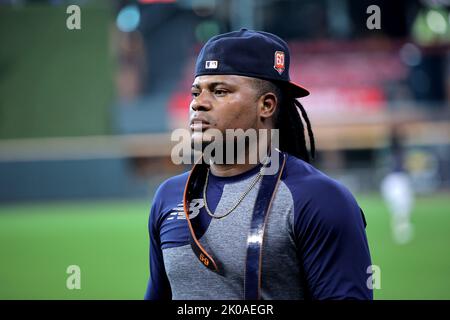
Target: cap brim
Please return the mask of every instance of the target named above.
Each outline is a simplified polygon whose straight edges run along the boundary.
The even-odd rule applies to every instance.
[[[289,89],[292,93],[295,98],[298,98],[307,96],[311,93],[308,90],[303,87],[299,85],[294,82],[290,81],[288,84],[288,87]]]

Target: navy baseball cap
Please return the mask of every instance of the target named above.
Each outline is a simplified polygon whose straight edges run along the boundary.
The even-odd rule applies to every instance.
[[[209,39],[203,47],[200,52],[197,59],[195,71],[195,77],[203,75],[238,75],[259,78],[278,82],[284,84],[287,89],[292,93],[294,97],[303,97],[309,95],[309,91],[303,87],[291,81],[289,76],[290,56],[289,49],[286,42],[276,35],[267,32],[242,29],[241,30],[217,35]]]

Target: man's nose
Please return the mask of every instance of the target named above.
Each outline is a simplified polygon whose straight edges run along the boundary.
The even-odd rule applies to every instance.
[[[206,111],[211,109],[211,102],[208,93],[204,91],[202,91],[196,98],[195,96],[191,102],[191,109],[194,111]]]

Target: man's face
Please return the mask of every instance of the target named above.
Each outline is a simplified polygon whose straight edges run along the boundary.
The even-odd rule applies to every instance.
[[[213,128],[219,130],[225,138],[225,129],[235,129],[239,128],[245,130],[258,127],[258,105],[256,93],[252,80],[252,78],[234,75],[203,75],[195,78],[192,87],[192,100],[190,104],[190,127],[192,134],[192,143],[205,143],[210,142],[212,137],[206,133],[202,135],[202,131]]]

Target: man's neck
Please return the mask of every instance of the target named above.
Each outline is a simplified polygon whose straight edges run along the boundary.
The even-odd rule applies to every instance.
[[[246,148],[245,155],[245,164],[217,164],[213,162],[210,162],[210,167],[211,173],[216,176],[223,177],[229,177],[237,175],[245,172],[250,170],[258,165],[264,159],[259,159],[259,155],[258,148],[252,149],[252,148]],[[250,152],[255,152],[258,156],[257,163],[251,162],[249,155]],[[270,147],[271,141],[270,134],[267,138],[268,144]],[[266,145],[263,146],[269,150],[270,150]],[[248,150],[250,149],[253,151]]]
[[[263,159],[259,159],[259,154],[256,159],[251,160],[249,154],[248,149],[245,155],[245,159],[244,163],[237,163],[237,158],[235,158],[235,162],[231,164],[218,164],[210,161],[210,169],[212,174],[216,176],[223,177],[229,177],[241,174],[250,170],[254,168],[260,164]],[[254,152],[258,152],[255,149]]]
[[[242,164],[219,164],[211,163],[210,165],[211,173],[216,176],[223,177],[228,177],[235,176],[250,170],[256,166],[258,165],[256,164],[248,164],[250,163]]]

